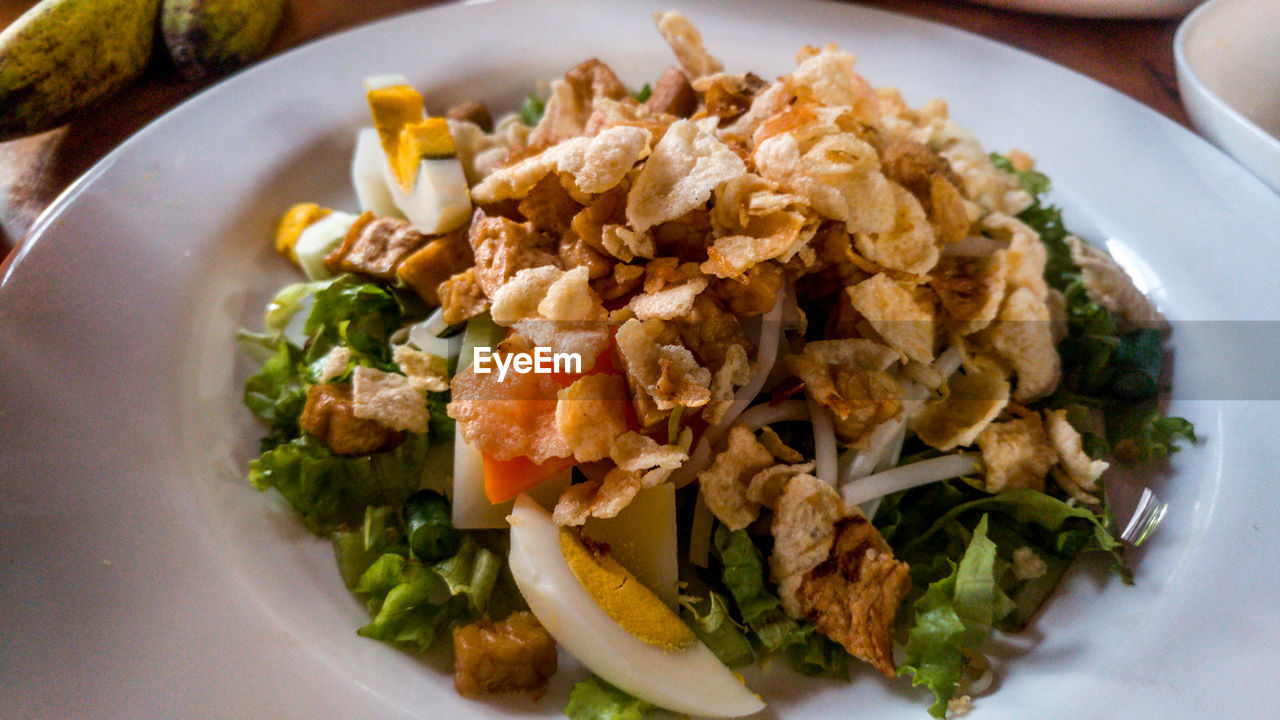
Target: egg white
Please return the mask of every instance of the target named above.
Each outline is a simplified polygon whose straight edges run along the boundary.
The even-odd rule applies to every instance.
[[[364,211],[369,211],[380,217],[404,217],[394,202],[382,168],[388,165],[377,131],[370,126],[358,131],[352,163],[352,178],[360,209]]]
[[[591,598],[565,560],[560,546],[559,531],[548,512],[525,494],[517,498],[508,520],[511,526],[510,568],[519,588],[533,613],[563,648],[599,677],[637,698],[672,711],[707,717],[737,717],[757,712],[765,706],[700,640],[686,649],[669,651],[646,643],[623,629]]]
[[[332,274],[324,264],[324,258],[343,241],[347,233],[357,218],[353,214],[337,211],[333,212],[307,226],[299,235],[293,249],[299,266],[310,280],[328,279]]]
[[[393,203],[416,230],[427,235],[439,234],[458,228],[466,222],[470,215],[471,205],[467,183],[460,161],[455,157],[442,158],[423,158],[420,163],[415,184],[411,192],[405,193],[396,179],[390,163],[384,160],[380,167],[384,183]]]

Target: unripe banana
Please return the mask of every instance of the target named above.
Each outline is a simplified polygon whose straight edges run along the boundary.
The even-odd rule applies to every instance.
[[[160,0],[42,0],[0,34],[0,140],[49,130],[67,121],[73,113],[115,92],[136,77],[145,66],[151,52]]]
[[[237,68],[258,56],[266,47],[281,21],[285,4],[284,0],[163,0],[161,21],[162,33],[170,55],[181,72],[191,80],[218,75]]]

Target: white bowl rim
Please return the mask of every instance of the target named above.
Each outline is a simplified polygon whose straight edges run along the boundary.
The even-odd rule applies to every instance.
[[[1180,23],[1174,38],[1174,49],[1175,65],[1180,81],[1184,81],[1195,91],[1206,98],[1218,108],[1233,122],[1241,126],[1259,142],[1280,158],[1280,140],[1260,127],[1209,87],[1200,77],[1187,56],[1186,47],[1190,35],[1208,14],[1212,13],[1217,6],[1235,0],[1209,0],[1196,8]],[[1187,105],[1185,96],[1182,104]],[[1209,138],[1217,145],[1216,139]]]

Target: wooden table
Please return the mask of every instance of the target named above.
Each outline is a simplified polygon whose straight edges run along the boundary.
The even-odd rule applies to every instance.
[[[949,24],[1016,46],[1081,72],[1131,96],[1184,125],[1188,123],[1176,91],[1172,46],[1177,20],[1089,20],[1043,16],[992,9],[955,0],[865,0],[866,4]],[[171,68],[154,62],[139,81],[66,127],[36,136],[0,143],[0,258],[22,239],[38,215],[66,187],[105,154],[152,119],[200,89],[200,85],[182,81]],[[334,31],[435,2],[431,0],[290,0],[284,23],[268,52],[273,54]],[[0,0],[0,25],[6,26],[33,4],[34,0]]]

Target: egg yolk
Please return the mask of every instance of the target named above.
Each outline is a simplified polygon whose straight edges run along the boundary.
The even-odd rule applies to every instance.
[[[559,535],[561,549],[567,563],[583,587],[597,604],[615,621],[632,635],[649,644],[668,650],[677,650],[691,646],[697,640],[693,633],[673,611],[629,572],[607,554],[588,547],[576,533],[562,528]]]

